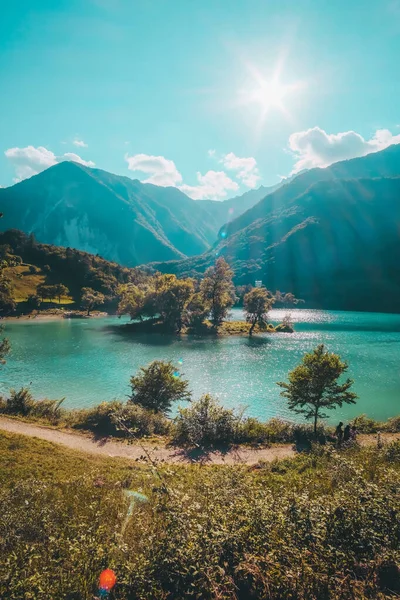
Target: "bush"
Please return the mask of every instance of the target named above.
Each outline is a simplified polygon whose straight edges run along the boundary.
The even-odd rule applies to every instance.
[[[170,427],[170,421],[162,415],[132,404],[126,404],[116,401],[111,402],[104,402],[91,409],[79,411],[75,413],[71,413],[71,417],[74,422],[72,427],[88,430],[98,435],[104,436],[127,437],[129,438],[131,434],[139,437],[153,435],[165,435],[169,433]]]
[[[58,400],[53,400],[45,399],[38,401],[34,401],[29,414],[30,415],[38,418],[47,420],[53,423],[58,423],[64,415],[64,411],[61,407],[62,403],[64,402],[65,398]]]
[[[4,412],[9,413],[7,414],[26,416],[31,412],[35,402],[28,388],[22,388],[18,391],[12,389],[10,393],[10,397],[6,399]]]
[[[218,401],[208,394],[204,394],[198,401],[192,403],[190,407],[179,410],[179,414],[175,421],[175,428],[173,440],[176,444],[184,446],[211,446],[236,442],[238,434],[240,419],[232,410],[223,408]]]
[[[50,400],[46,399],[37,401],[33,398],[31,393],[28,388],[22,388],[18,391],[11,389],[9,398],[0,398],[0,412],[10,415],[32,417],[42,419],[54,423],[58,423],[63,416],[64,412],[61,408],[64,398],[60,400]]]
[[[29,265],[29,273],[32,274],[36,274],[40,272],[40,269],[34,265]]]
[[[391,433],[395,433],[400,432],[400,415],[396,417],[390,418],[386,423],[384,427],[384,430]]]
[[[368,417],[364,414],[358,416],[354,419],[353,423],[356,427],[356,428],[359,433],[365,433],[367,434],[372,433],[376,433],[384,428],[383,424],[372,419]]]
[[[389,462],[395,462],[400,463],[400,440],[398,440],[393,442],[386,447],[384,451],[386,460]]]

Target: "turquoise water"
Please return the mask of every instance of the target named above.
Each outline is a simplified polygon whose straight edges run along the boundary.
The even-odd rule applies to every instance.
[[[248,406],[247,414],[263,418],[275,416],[291,417],[275,382],[286,379],[287,372],[297,364],[304,353],[320,343],[325,343],[329,350],[339,353],[350,365],[349,374],[355,381],[355,389],[360,398],[356,406],[345,407],[333,413],[334,419],[365,413],[377,419],[384,419],[400,413],[400,315],[319,311],[302,309],[291,312],[296,332],[292,334],[267,334],[250,339],[246,337],[228,337],[215,340],[126,333],[121,326],[124,321],[112,316],[104,319],[6,322],[6,333],[12,343],[12,354],[0,373],[0,391],[6,391],[10,388],[29,385],[35,397],[66,398],[65,407],[80,407],[93,405],[105,400],[125,399],[129,392],[129,378],[139,367],[157,359],[177,361],[182,358],[181,372],[189,381],[195,398],[206,392],[215,393],[227,407]],[[280,321],[286,311],[271,311],[271,321]],[[241,311],[236,309],[233,316],[236,320],[241,317]]]

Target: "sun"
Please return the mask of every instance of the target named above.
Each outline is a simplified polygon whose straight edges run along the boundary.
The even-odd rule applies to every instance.
[[[259,114],[261,124],[263,123],[270,112],[281,112],[289,121],[291,117],[287,105],[292,102],[296,93],[302,86],[301,82],[292,83],[283,82],[281,77],[282,73],[282,66],[280,63],[270,77],[266,77],[254,64],[247,64],[246,67],[248,76],[242,88],[238,92],[238,105],[256,109]]]
[[[257,83],[253,90],[249,90],[249,101],[259,104],[263,109],[278,108],[282,108],[284,99],[288,92],[288,87],[274,79],[270,81],[263,80]]]

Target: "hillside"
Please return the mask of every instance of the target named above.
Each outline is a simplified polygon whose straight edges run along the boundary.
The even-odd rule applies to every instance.
[[[5,275],[11,280],[13,300],[19,303],[25,302],[30,295],[36,295],[38,286],[42,284],[51,285],[62,283],[70,290],[70,296],[62,297],[62,304],[66,304],[79,301],[82,287],[89,287],[104,294],[110,302],[115,296],[118,285],[130,281],[137,281],[145,275],[139,270],[125,268],[118,264],[107,261],[97,256],[77,250],[38,243],[33,236],[29,236],[17,230],[10,230],[0,234],[0,247],[7,247],[12,255],[22,257],[22,264],[4,269]]]
[[[200,254],[205,251],[216,241],[219,228],[233,216],[241,213],[265,195],[267,188],[255,190],[227,202],[207,201],[194,201],[175,187],[160,187],[70,162],[62,162],[33,177],[8,188],[0,189],[0,206],[4,216],[0,223],[2,231],[12,228],[34,233],[39,242],[74,248],[101,255],[107,259],[128,266],[133,266],[159,260],[177,259]]]
[[[395,177],[400,176],[400,143],[389,147],[382,151],[370,154],[364,157],[338,162],[326,168],[315,168],[301,173],[287,182],[277,190],[267,196],[237,218],[233,220],[219,232],[219,239],[228,237],[252,224],[259,219],[263,219],[268,214],[286,207],[313,185],[319,182],[324,182],[353,179],[365,179],[381,177]]]
[[[400,177],[352,180],[329,180],[316,183],[304,192],[292,197],[290,202],[268,213],[240,230],[233,232],[213,250],[193,259],[154,266],[159,269],[184,275],[202,273],[215,259],[216,254],[224,256],[234,268],[236,284],[253,283],[255,279],[262,279],[271,290],[290,291],[307,302],[308,306],[336,309],[397,312],[400,304],[400,273],[397,260],[400,255]]]

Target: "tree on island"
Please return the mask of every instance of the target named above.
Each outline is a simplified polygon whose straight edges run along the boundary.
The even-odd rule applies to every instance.
[[[133,284],[127,284],[119,288],[120,300],[118,307],[118,314],[129,314],[131,320],[138,319],[143,320],[144,312],[146,301],[146,296],[145,291],[138,286]]]
[[[200,286],[200,290],[206,303],[210,304],[210,315],[213,326],[217,328],[222,324],[223,320],[227,317],[229,310],[234,304],[236,299],[235,294],[235,289],[232,280],[233,272],[226,261],[222,257],[217,259],[215,266],[209,267],[206,271]]]
[[[256,325],[258,325],[262,330],[266,328],[268,321],[268,313],[272,306],[274,300],[266,288],[254,288],[244,296],[244,308],[246,315],[246,321],[252,324],[248,334],[251,336]]]
[[[132,394],[129,401],[144,408],[165,414],[168,413],[173,402],[180,400],[189,401],[191,397],[191,393],[188,389],[188,381],[181,378],[179,373],[171,362],[167,362],[155,360],[148,367],[141,367],[139,373],[131,378],[131,382]]]
[[[317,422],[319,418],[324,418],[328,415],[321,411],[328,409],[334,409],[345,404],[355,404],[357,397],[355,393],[349,390],[353,384],[353,380],[349,379],[342,383],[338,383],[338,379],[347,371],[348,367],[347,363],[341,360],[339,355],[327,352],[323,344],[316,347],[313,351],[304,355],[301,363],[288,374],[289,382],[276,382],[283,390],[280,394],[288,399],[289,408],[297,413],[304,414],[307,419],[313,419],[314,425],[314,435],[317,431]]]
[[[90,316],[90,312],[96,306],[103,304],[105,300],[105,295],[88,287],[84,287],[81,291],[81,306],[87,310],[87,316]]]
[[[205,300],[203,296],[199,291],[192,296],[187,306],[187,322],[189,328],[196,331],[200,331],[203,327],[206,319],[210,312],[210,306]]]
[[[187,305],[194,291],[194,285],[192,279],[177,279],[175,275],[162,275],[160,279],[157,296],[157,305],[160,316],[165,325],[168,329],[180,332],[186,319],[186,313]]]

